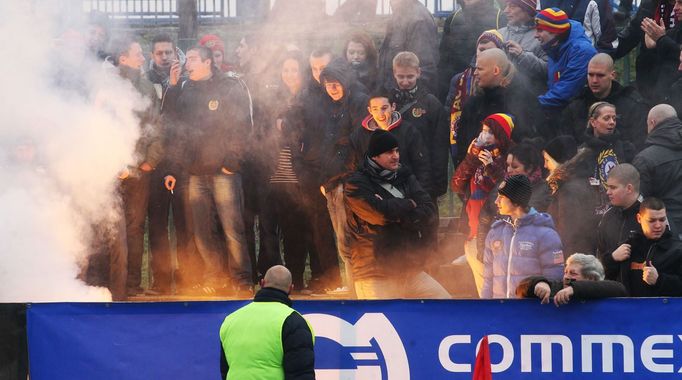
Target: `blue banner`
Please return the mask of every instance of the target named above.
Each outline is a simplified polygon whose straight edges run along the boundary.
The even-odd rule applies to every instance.
[[[308,319],[316,333],[316,377],[320,380],[332,379],[397,380],[471,379],[477,344],[484,335],[489,336],[493,376],[495,380],[514,379],[680,379],[682,372],[682,299],[612,299],[596,302],[574,302],[566,306],[540,305],[537,300],[367,301],[300,301],[294,306]],[[219,379],[219,327],[225,316],[247,302],[243,301],[220,302],[77,304],[31,304],[27,311],[31,380],[78,379],[170,379]]]

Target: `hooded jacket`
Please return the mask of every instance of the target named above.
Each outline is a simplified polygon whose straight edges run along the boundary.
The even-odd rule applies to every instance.
[[[569,105],[563,112],[564,123],[571,127],[577,141],[584,142],[584,131],[587,124],[589,108],[595,103],[601,101],[608,102],[616,106],[616,111],[618,114],[617,129],[620,133],[623,140],[630,142],[639,149],[643,148],[644,142],[646,138],[646,119],[650,106],[633,86],[623,86],[618,82],[613,80],[610,94],[602,99],[597,99],[594,95],[590,88],[587,85],[583,90]]]
[[[671,118],[661,122],[648,136],[645,143],[647,147],[634,158],[632,163],[640,173],[640,191],[644,197],[653,196],[662,200],[665,204],[668,217],[673,223],[673,231],[679,232],[682,227],[682,173],[682,122],[677,118]]]
[[[526,215],[513,223],[506,219],[496,221],[492,226],[486,238],[484,257],[484,282],[480,298],[510,298],[514,297],[516,289],[522,280],[529,276],[541,275],[551,280],[559,280],[563,277],[564,261],[561,242],[550,215],[532,210]]]
[[[427,255],[424,248],[426,236],[423,231],[428,230],[437,219],[437,209],[430,196],[422,188],[414,175],[406,168],[400,168],[391,179],[384,178],[371,166],[367,157],[362,168],[352,174],[347,181],[344,188],[344,197],[350,233],[351,258],[353,278],[357,280],[398,276],[406,271],[421,272]],[[385,188],[392,186],[402,194],[403,198],[397,197]]]
[[[567,39],[546,50],[549,58],[548,62],[547,83],[549,90],[538,98],[542,107],[550,109],[560,109],[566,106],[572,98],[578,94],[586,82],[588,65],[590,60],[597,53],[590,40],[586,37],[584,29],[580,23],[573,20],[569,20],[571,28]]]
[[[335,187],[345,179],[352,171],[352,157],[350,143],[350,136],[354,129],[359,128],[367,113],[367,105],[368,97],[365,93],[360,91],[360,87],[356,82],[350,68],[347,63],[337,60],[328,65],[320,75],[323,82],[325,78],[338,80],[343,87],[343,97],[336,101],[331,100],[323,123],[320,162],[320,178],[319,183],[329,190]]]
[[[430,189],[431,185],[430,168],[430,163],[428,155],[420,133],[409,123],[403,120],[399,112],[394,111],[392,115],[391,121],[387,130],[397,138],[400,154],[400,163],[408,168],[414,173],[420,184],[425,190]],[[371,115],[369,115],[363,120],[361,128],[357,128],[351,133],[350,141],[352,152],[352,169],[356,170],[360,168],[364,165],[364,161],[372,133],[379,128]]]

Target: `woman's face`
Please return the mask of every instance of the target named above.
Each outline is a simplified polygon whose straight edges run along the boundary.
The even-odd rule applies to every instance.
[[[515,158],[511,153],[507,157],[507,173],[509,176],[518,175],[522,174],[527,176],[530,174],[522,163]]]
[[[590,119],[590,124],[594,131],[594,136],[599,137],[610,135],[614,133],[616,126],[616,112],[615,108],[606,106],[600,109],[595,116]]]
[[[360,63],[364,62],[367,58],[366,49],[361,43],[350,41],[347,47],[346,54],[346,58],[348,62],[353,63]]]
[[[284,61],[282,68],[281,77],[283,82],[292,93],[297,92],[300,88],[302,84],[302,78],[301,78],[299,65],[297,61],[293,59],[288,59]]]
[[[543,151],[544,163],[544,167],[550,172],[552,172],[559,166],[558,162],[553,159],[547,152]]]

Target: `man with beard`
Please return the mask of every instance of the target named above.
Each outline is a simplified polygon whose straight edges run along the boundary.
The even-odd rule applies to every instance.
[[[409,298],[451,298],[446,290],[423,270],[425,255],[423,251],[422,230],[437,217],[435,204],[407,168],[401,167],[398,141],[391,132],[376,130],[371,137],[362,167],[347,180],[344,191],[349,226],[352,276],[358,299]]]

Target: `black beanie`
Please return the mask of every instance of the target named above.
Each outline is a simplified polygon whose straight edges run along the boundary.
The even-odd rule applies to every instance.
[[[371,135],[367,152],[367,156],[374,157],[398,147],[398,140],[394,137],[392,133],[381,129],[377,129]]]
[[[561,135],[563,136],[558,136],[548,142],[543,150],[559,164],[563,163],[567,161],[571,158],[576,155],[577,151],[577,144],[575,139],[571,136],[565,135]]]
[[[526,175],[513,175],[502,182],[498,188],[498,193],[507,197],[514,203],[523,207],[528,207],[532,193],[532,187],[530,181]]]

